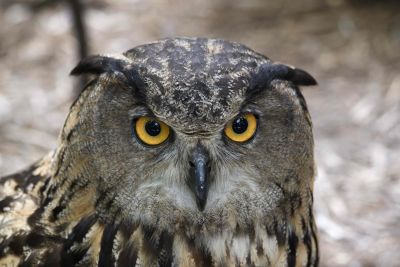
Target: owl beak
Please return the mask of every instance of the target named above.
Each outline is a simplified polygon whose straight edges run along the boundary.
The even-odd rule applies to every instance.
[[[208,182],[210,170],[209,165],[208,159],[208,155],[206,151],[203,146],[199,144],[194,150],[190,162],[190,176],[189,181],[190,187],[195,195],[198,208],[203,211],[207,200],[208,188]]]

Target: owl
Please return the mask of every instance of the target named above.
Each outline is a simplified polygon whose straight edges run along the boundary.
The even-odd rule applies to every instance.
[[[218,39],[194,38],[171,38],[139,46],[117,56],[97,55],[82,60],[72,71],[72,75],[90,74],[92,78],[71,107],[60,135],[56,149],[24,171],[0,179],[0,264],[7,266],[285,266],[317,266],[319,258],[316,228],[313,215],[313,195],[314,167],[312,122],[299,86],[316,85],[315,79],[303,70],[275,62],[243,45]]]

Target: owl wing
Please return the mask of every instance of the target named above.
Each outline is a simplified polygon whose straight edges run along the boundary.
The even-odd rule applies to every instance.
[[[35,163],[24,171],[15,174],[0,178],[0,266],[16,266],[26,261],[33,252],[30,248],[29,243],[29,237],[32,236],[32,229],[29,223],[29,217],[39,208],[43,186],[49,178],[52,155],[52,152],[41,160]]]

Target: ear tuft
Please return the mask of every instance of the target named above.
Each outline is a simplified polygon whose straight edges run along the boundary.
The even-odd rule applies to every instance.
[[[317,81],[307,72],[303,70],[298,68],[294,68],[291,72],[289,72],[291,77],[288,79],[297,85],[310,86],[317,85]]]
[[[270,63],[260,66],[259,72],[254,78],[257,84],[263,83],[268,85],[272,80],[277,79],[287,80],[292,82],[297,85],[309,86],[317,84],[316,80],[307,72],[301,69],[292,67],[285,64],[277,63]]]
[[[126,62],[120,59],[116,58],[98,55],[93,55],[95,56],[90,56],[85,58],[81,60],[77,66],[70,72],[70,76],[71,75],[92,74],[99,75],[106,72],[122,72],[126,63]]]

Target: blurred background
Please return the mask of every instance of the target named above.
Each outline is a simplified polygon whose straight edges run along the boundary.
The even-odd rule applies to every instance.
[[[291,64],[309,71],[319,82],[319,87],[303,89],[314,122],[315,148],[318,171],[315,187],[316,218],[320,233],[321,266],[400,266],[400,0],[311,0],[283,1],[249,0],[245,1],[219,0],[98,0],[82,1],[81,11],[87,34],[88,48],[79,44],[71,8],[76,1],[36,0],[0,0],[0,176],[22,169],[55,147],[58,134],[80,82],[67,75],[84,53],[120,53],[140,44],[157,39],[175,36],[198,36],[222,38],[243,43],[275,60]]]

